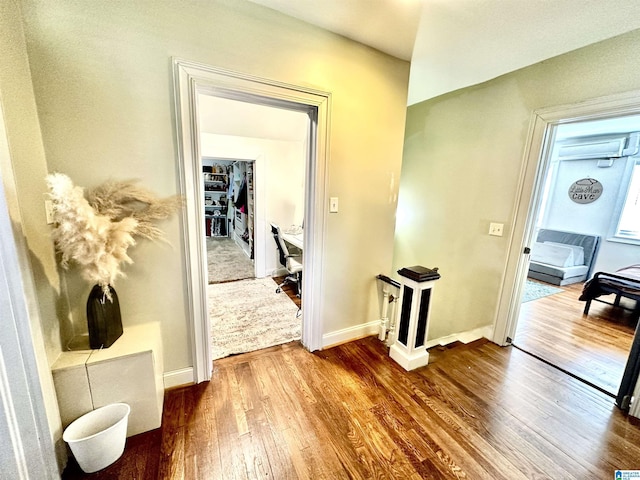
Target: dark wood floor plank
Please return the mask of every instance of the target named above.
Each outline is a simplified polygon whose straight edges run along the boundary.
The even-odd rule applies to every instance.
[[[233,370],[236,378],[236,384],[239,394],[242,399],[242,406],[244,410],[242,417],[247,429],[246,433],[241,435],[242,447],[244,454],[248,477],[253,479],[264,478],[274,478],[274,476],[262,441],[260,421],[261,421],[261,403],[254,393],[255,389],[250,366],[247,362],[236,365]]]
[[[242,447],[242,436],[248,433],[244,413],[241,409],[241,403],[237,390],[237,382],[231,366],[214,368],[212,383],[216,385],[216,391],[212,401],[215,409],[216,428],[220,449],[221,470],[225,479],[248,479],[247,466],[245,459],[245,453]]]
[[[427,448],[435,453],[441,464],[449,468],[449,474],[464,475],[469,478],[520,478],[520,472],[516,469],[479,435],[472,430],[464,428],[453,420],[438,403],[435,385],[428,385],[429,396],[425,395],[418,389],[410,388],[400,395],[405,396],[406,413],[402,412],[404,408],[399,406],[394,409],[395,415],[401,423],[411,425],[410,435],[416,435]],[[478,445],[476,455],[472,456],[457,455],[453,452],[460,453],[466,448],[475,449]],[[458,464],[451,459],[456,458],[464,459]],[[393,396],[390,401],[395,401]],[[414,444],[418,441],[414,439]]]
[[[429,441],[429,434],[407,414],[403,405],[392,396],[381,395],[385,390],[385,386],[370,368],[370,364],[367,360],[367,351],[363,349],[356,349],[353,344],[343,346],[344,355],[339,351],[335,351],[334,363],[341,362],[343,370],[351,372],[350,377],[355,376],[357,381],[351,380],[348,385],[356,388],[366,395],[370,402],[361,401],[357,404],[366,406],[366,413],[373,414],[379,423],[384,427],[383,431],[394,443],[407,459],[409,463],[420,477],[424,478],[427,468],[436,479],[436,475],[447,475],[454,471],[459,473],[459,468],[451,462],[448,456],[433,442]],[[423,448],[416,448],[419,444]]]
[[[185,408],[189,408],[187,419],[188,428],[185,440],[185,478],[222,478],[220,454],[216,429],[216,418],[211,389],[207,388],[207,384],[201,384],[190,388],[185,393]]]
[[[159,478],[175,479],[176,480],[185,478],[184,465],[185,443],[185,397],[186,389],[182,389],[173,393],[172,395],[165,395],[163,419],[163,431],[160,452],[160,461],[158,475]]]
[[[362,444],[361,440],[351,418],[341,404],[340,393],[336,385],[325,382],[323,386],[323,390],[313,397],[316,401],[312,403],[307,401],[308,396],[307,389],[292,381],[290,386],[294,396],[302,400],[297,404],[310,420],[314,429],[326,432],[326,440],[337,456],[350,478],[359,479],[365,479],[372,478],[372,474],[367,465],[359,460],[358,449]],[[281,370],[281,376],[292,377],[290,369],[292,363],[286,361],[276,364],[276,369]],[[340,373],[334,369],[332,376],[336,377],[336,384],[339,384]]]
[[[294,467],[289,458],[288,452],[282,450],[282,443],[277,441],[274,434],[278,437],[277,430],[272,430],[269,426],[267,416],[269,406],[268,402],[264,402],[259,389],[257,376],[249,363],[243,363],[236,366],[235,370],[244,398],[251,407],[247,412],[247,418],[250,434],[250,438],[255,454],[255,472],[257,478],[292,479],[297,478]]]
[[[433,368],[439,375],[438,382],[445,386],[444,392],[457,392],[456,399],[462,399],[458,416],[454,417],[453,421],[464,419],[461,425],[461,436],[471,445],[481,445],[483,441],[489,443],[495,451],[496,458],[503,457],[506,461],[515,466],[529,478],[540,477],[545,464],[557,470],[559,475],[566,474],[570,476],[579,472],[580,465],[572,462],[567,456],[560,465],[547,462],[546,458],[562,457],[562,452],[545,441],[539,441],[539,436],[533,431],[528,423],[524,423],[507,409],[503,409],[501,399],[504,393],[498,394],[492,388],[490,377],[484,385],[480,386],[466,379],[470,388],[460,389],[461,384],[451,373],[443,368]],[[451,410],[451,405],[443,402],[438,410],[446,411]],[[443,398],[431,397],[431,402],[440,402]],[[471,427],[472,432],[463,427]],[[516,444],[519,448],[513,449]],[[469,400],[465,405],[465,400]]]
[[[70,466],[62,478],[114,479],[118,478],[199,479],[362,479],[417,480],[423,478],[493,479],[612,478],[615,469],[635,469],[640,465],[640,428],[616,409],[610,397],[516,349],[499,347],[487,341],[453,347],[432,348],[430,365],[407,373],[388,357],[386,348],[374,336],[312,354],[294,343],[215,361],[211,383],[167,391],[162,429],[128,439],[124,456],[115,464],[96,474],[83,475]]]
[[[288,386],[288,376],[282,376],[282,370],[275,367],[284,354],[282,356],[266,355],[252,362],[259,378],[265,405],[265,412],[271,429],[284,438],[291,461],[299,478],[322,479],[341,478],[340,474],[342,467],[336,455],[329,451],[323,456],[321,461],[315,456],[317,445],[324,445],[328,443],[329,433],[327,429],[315,428],[299,403],[302,399],[297,398],[295,391]]]

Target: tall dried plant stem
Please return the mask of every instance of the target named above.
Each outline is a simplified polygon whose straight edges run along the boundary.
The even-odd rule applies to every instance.
[[[112,298],[108,287],[119,277],[124,276],[121,265],[133,262],[127,254],[128,248],[136,243],[134,237],[139,236],[153,240],[163,239],[162,231],[153,222],[167,218],[183,205],[181,197],[171,197],[160,199],[150,192],[131,181],[107,182],[85,193],[81,187],[74,186],[70,178],[64,174],[57,173],[46,176],[50,197],[52,201],[54,225],[52,236],[57,249],[61,255],[61,265],[66,269],[71,261],[79,266],[82,277],[91,283],[100,285],[108,298]]]

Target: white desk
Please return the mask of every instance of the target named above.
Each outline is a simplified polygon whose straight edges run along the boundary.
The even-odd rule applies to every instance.
[[[287,233],[283,232],[282,235],[282,239],[286,242],[300,249],[301,250],[303,250],[303,234],[302,232],[295,234]]]

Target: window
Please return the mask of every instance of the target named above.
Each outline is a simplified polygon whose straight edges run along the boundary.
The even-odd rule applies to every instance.
[[[635,241],[640,241],[640,159],[637,159],[631,171],[630,181],[625,200],[619,218],[615,233],[615,237]]]

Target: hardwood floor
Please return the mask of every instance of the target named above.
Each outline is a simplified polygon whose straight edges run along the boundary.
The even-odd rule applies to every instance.
[[[597,302],[593,302],[588,316],[583,315],[584,303],[578,300],[581,292],[583,283],[562,286],[563,292],[545,297],[522,304],[516,333],[513,344],[591,383],[611,394],[617,393],[633,338],[635,325],[629,312]]]
[[[162,428],[128,439],[124,456],[107,469],[92,475],[82,475],[72,462],[62,478],[122,479],[358,479],[552,479],[610,479],[616,469],[632,469],[640,467],[640,430],[613,405],[612,399],[515,348],[498,346],[485,341],[448,348],[432,348],[429,366],[407,373],[387,356],[387,350],[374,336],[311,354],[295,343],[214,361],[214,375],[210,383],[167,391]]]
[[[299,308],[301,308],[301,298],[296,295],[296,289],[294,285],[289,283],[282,287],[282,292],[288,296],[297,306]],[[286,277],[284,275],[279,277],[272,277],[273,279],[278,285],[282,283]]]

